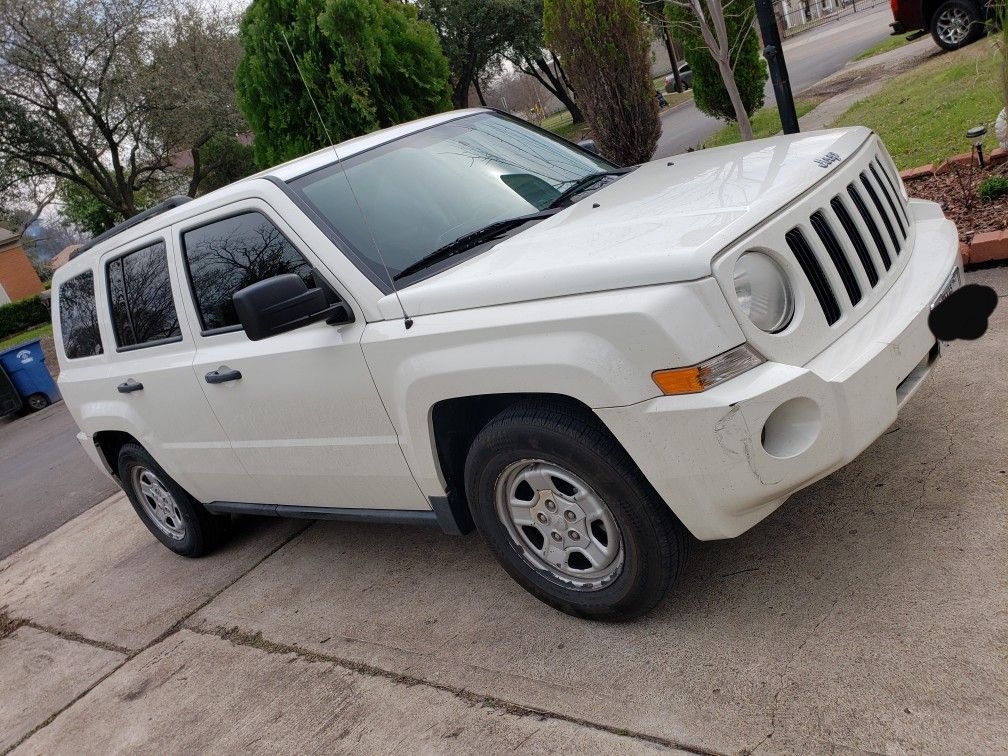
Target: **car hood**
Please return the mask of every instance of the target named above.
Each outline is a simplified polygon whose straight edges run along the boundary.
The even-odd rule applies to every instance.
[[[399,290],[403,308],[411,316],[584,293],[697,279],[711,275],[711,261],[718,253],[825,178],[868,139],[872,131],[860,127],[777,137],[688,153],[647,163],[559,213],[497,243],[494,247],[436,275]],[[384,317],[401,315],[393,295],[378,303]],[[840,161],[822,160],[828,153],[836,153]]]

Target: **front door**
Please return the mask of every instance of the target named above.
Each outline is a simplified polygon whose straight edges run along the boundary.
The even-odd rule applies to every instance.
[[[177,229],[182,247],[181,261],[191,282],[196,320],[201,326],[193,369],[236,454],[256,483],[255,503],[378,509],[426,509],[430,508],[408,469],[395,432],[366,365],[360,342],[365,324],[358,311],[355,322],[336,326],[319,323],[257,342],[250,341],[241,329],[231,299],[234,292],[259,280],[284,273],[298,273],[312,286],[311,274],[323,266],[267,204],[252,199],[226,214],[212,213]]]

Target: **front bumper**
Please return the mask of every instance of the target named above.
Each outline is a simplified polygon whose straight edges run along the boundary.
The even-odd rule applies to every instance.
[[[917,389],[938,354],[938,346],[926,323],[931,305],[953,269],[960,267],[957,230],[934,203],[913,201],[917,240],[906,268],[878,304],[844,334],[803,367],[769,362],[708,391],[688,396],[664,396],[626,407],[596,409],[597,413],[633,457],[647,478],[694,536],[702,540],[735,537],[765,518],[793,493],[851,461],[884,432],[895,420],[899,408]]]

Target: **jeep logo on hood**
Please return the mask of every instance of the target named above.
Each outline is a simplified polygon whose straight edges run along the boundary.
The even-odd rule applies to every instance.
[[[826,168],[833,164],[841,161],[840,155],[834,151],[830,151],[821,157],[814,159],[814,162],[822,168]]]

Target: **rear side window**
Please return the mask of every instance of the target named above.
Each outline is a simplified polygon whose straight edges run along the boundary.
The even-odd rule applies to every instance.
[[[239,321],[232,302],[232,295],[237,291],[256,282],[282,274],[295,273],[302,277],[310,288],[314,286],[311,266],[270,220],[260,213],[253,211],[223,219],[183,233],[182,237],[185,259],[203,329],[208,331],[238,325]]]
[[[112,320],[117,343],[120,348],[147,345],[182,338],[170,284],[165,243],[157,243],[110,261],[107,268]]]
[[[87,271],[63,282],[59,290],[59,311],[64,350],[68,358],[74,359],[102,354],[102,344],[98,325],[93,275],[91,271]]]

